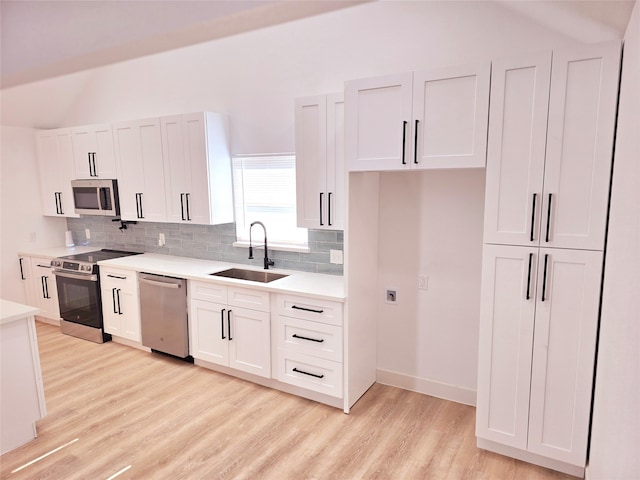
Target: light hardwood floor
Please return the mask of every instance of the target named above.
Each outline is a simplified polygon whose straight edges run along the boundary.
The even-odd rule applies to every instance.
[[[99,345],[60,334],[57,327],[37,322],[37,328],[48,415],[38,423],[39,438],[0,457],[1,479],[106,479],[129,466],[117,479],[354,479],[575,479],[568,476],[477,449],[474,434],[475,408],[376,383],[346,416],[342,411],[165,357],[110,342]],[[47,452],[78,439],[66,447],[17,472],[11,471]]]

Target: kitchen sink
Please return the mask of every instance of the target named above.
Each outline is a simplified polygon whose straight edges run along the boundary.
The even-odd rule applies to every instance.
[[[233,268],[210,274],[210,275],[256,282],[266,283],[289,276],[285,274],[281,274],[265,271],[248,270],[246,269]]]

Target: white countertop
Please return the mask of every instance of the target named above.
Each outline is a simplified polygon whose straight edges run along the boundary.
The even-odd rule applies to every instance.
[[[45,257],[53,259],[53,258],[81,253],[91,252],[93,251],[100,250],[104,247],[88,246],[62,247],[53,247],[33,249],[34,250],[23,249],[18,251],[18,255],[34,256]]]
[[[31,316],[39,312],[38,308],[33,307],[10,301],[0,299],[0,325],[2,325],[27,317]]]
[[[289,276],[268,283],[264,283],[212,276],[209,274],[232,268],[239,268],[260,271],[264,271],[260,268],[254,266],[158,254],[145,253],[140,255],[124,257],[98,262],[101,266],[110,267],[195,280],[239,286],[279,293],[287,293],[303,295],[321,299],[344,302],[345,298],[343,277],[339,276],[296,271],[273,268],[270,272],[285,274]]]

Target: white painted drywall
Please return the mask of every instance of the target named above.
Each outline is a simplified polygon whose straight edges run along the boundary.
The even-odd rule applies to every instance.
[[[2,127],[0,131],[1,139],[0,162],[0,177],[1,181],[0,200],[0,298],[21,303],[26,301],[23,284],[20,273],[17,252],[22,248],[35,249],[55,245],[63,245],[66,220],[61,218],[43,217],[41,213],[41,205],[33,129],[13,127]]]
[[[628,480],[640,478],[640,181],[640,4],[636,3],[625,38],[621,88],[608,239],[604,278],[604,285],[591,440],[590,457],[586,477],[590,480]]]

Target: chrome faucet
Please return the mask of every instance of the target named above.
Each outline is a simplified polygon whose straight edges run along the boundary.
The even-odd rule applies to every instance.
[[[253,259],[253,250],[251,236],[251,232],[252,228],[255,224],[259,224],[263,228],[264,232],[264,269],[268,269],[270,266],[274,266],[274,261],[268,258],[267,237],[266,228],[262,222],[258,221],[255,221],[250,224],[249,235],[250,244],[249,245],[249,255],[248,259]]]

